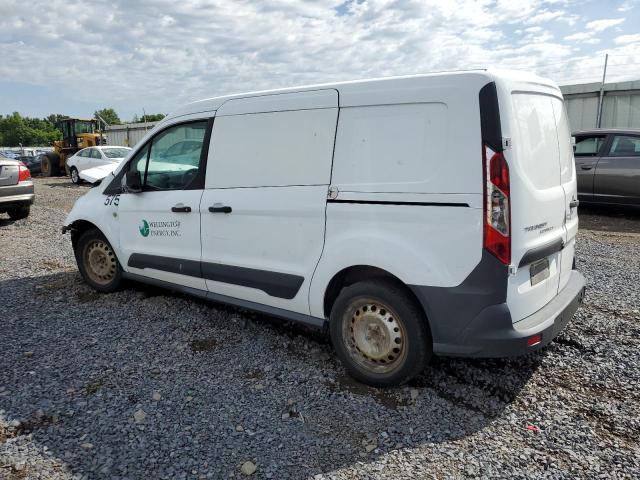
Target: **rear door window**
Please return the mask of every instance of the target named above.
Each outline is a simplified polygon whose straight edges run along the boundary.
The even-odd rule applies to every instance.
[[[597,156],[601,148],[604,143],[606,137],[603,135],[599,136],[576,136],[576,142],[574,154],[577,157],[588,157]]]
[[[609,156],[625,156],[640,157],[640,137],[621,135],[615,135],[611,144]]]
[[[521,173],[525,175],[536,189],[541,190],[557,187],[561,176],[560,149],[555,114],[551,97],[539,94],[513,93],[514,109],[517,127],[517,141],[514,141],[514,148]],[[569,136],[565,141],[569,142]],[[571,148],[569,143],[569,153]]]

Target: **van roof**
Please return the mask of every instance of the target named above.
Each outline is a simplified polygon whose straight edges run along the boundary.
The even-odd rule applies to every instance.
[[[552,81],[527,72],[507,70],[487,69],[477,69],[475,70],[466,70],[439,72],[402,76],[396,76],[309,85],[234,94],[205,99],[186,104],[167,116],[164,120],[191,114],[216,111],[225,102],[232,99],[262,96],[272,94],[291,93],[324,89],[335,89],[340,93],[342,106],[342,95],[352,93],[381,95],[383,90],[405,89],[410,86],[421,84],[425,86],[449,86],[449,82],[464,83],[465,79],[482,79],[486,82],[496,80],[512,83],[521,83],[533,84],[556,90],[560,94],[558,86]]]

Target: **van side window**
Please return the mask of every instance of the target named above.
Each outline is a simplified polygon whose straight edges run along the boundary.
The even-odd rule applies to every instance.
[[[576,137],[576,143],[575,148],[574,155],[580,157],[596,156],[605,140],[605,136],[586,136],[584,137]]]
[[[640,156],[640,137],[627,136],[621,135],[616,135],[613,140],[610,150],[610,156]]]
[[[191,123],[176,125],[161,132],[152,139],[149,147],[145,147],[131,162],[131,168],[140,172],[144,190],[168,190],[185,189],[198,175],[200,167],[200,158],[207,125],[207,121],[199,121]],[[149,152],[148,159],[145,152]]]
[[[135,156],[130,162],[128,167],[129,171],[136,172],[136,171],[140,173],[140,177],[143,184],[146,171],[147,157],[148,159],[149,144],[147,144],[141,150],[137,152]]]

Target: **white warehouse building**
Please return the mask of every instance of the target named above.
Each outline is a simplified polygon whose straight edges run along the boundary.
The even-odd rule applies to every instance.
[[[640,128],[640,80],[623,82],[605,83],[600,128]],[[596,128],[601,82],[584,84],[568,85],[560,87],[565,99],[570,125],[573,131]]]
[[[107,140],[107,144],[112,145],[125,146],[132,147],[142,139],[146,133],[154,127],[159,122],[142,122],[140,123],[132,123],[117,125],[111,125],[106,127],[105,134]]]

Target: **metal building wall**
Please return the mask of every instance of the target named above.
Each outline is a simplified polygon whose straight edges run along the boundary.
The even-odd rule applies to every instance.
[[[603,103],[602,127],[639,128],[640,128],[640,90],[634,93],[630,92],[611,92],[611,95],[605,95]]]
[[[605,84],[601,128],[640,128],[640,81],[630,81]],[[597,124],[597,115],[600,87],[600,83],[589,83],[591,84],[567,85],[561,87],[564,97],[570,124],[572,131],[595,128]]]
[[[136,144],[155,126],[157,122],[149,122],[145,123],[137,123],[118,125],[113,125],[106,128],[107,143],[110,145],[127,146],[132,147]],[[185,130],[187,129],[169,133],[170,137],[166,141],[170,143],[176,143],[180,141],[192,139],[202,140],[204,136],[204,130]]]
[[[134,123],[118,125],[112,125],[107,127],[105,133],[109,145],[127,146],[132,147],[142,139],[146,134],[150,130],[155,126],[157,122],[147,122],[143,123]]]

